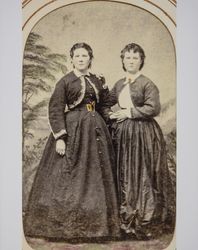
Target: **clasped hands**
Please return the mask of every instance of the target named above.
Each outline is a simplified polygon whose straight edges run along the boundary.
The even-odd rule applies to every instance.
[[[117,123],[121,122],[128,118],[129,118],[126,112],[126,110],[119,110],[115,112],[110,112],[109,114],[109,118],[111,119],[115,119]]]

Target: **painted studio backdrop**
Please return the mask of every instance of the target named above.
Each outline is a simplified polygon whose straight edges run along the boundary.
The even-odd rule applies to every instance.
[[[56,88],[57,82],[63,77],[73,71],[73,65],[70,50],[74,44],[84,42],[92,48],[94,57],[92,61],[91,74],[97,75],[96,79],[101,79],[98,75],[103,75],[105,79],[104,85],[111,91],[118,80],[124,78],[126,73],[123,69],[120,54],[121,50],[128,44],[133,43],[140,45],[143,49],[146,55],[141,73],[153,82],[159,91],[161,110],[154,118],[161,129],[166,145],[167,166],[170,178],[166,180],[167,190],[171,186],[168,213],[175,219],[176,155],[176,62],[175,39],[175,21],[176,1],[170,1],[135,1],[73,1],[61,0],[53,1],[25,0],[23,4],[23,30],[24,40],[23,63],[23,163],[23,216],[26,217],[29,198],[41,158],[52,129],[49,124],[49,101]],[[43,237],[33,237],[25,235],[23,249],[47,250],[56,249],[127,249],[142,250],[146,249],[159,250],[169,247],[175,249],[173,241],[174,229],[174,223],[166,227],[160,234],[154,233],[151,238],[119,237],[103,242],[76,242],[70,242],[64,239],[58,241],[56,236],[50,240]],[[113,110],[119,109],[118,105],[114,105]],[[104,140],[112,140],[110,135]],[[117,184],[115,180],[115,190]]]

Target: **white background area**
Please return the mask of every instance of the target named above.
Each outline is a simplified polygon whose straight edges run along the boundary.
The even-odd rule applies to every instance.
[[[21,0],[0,0],[0,250],[21,250],[22,232],[21,196],[22,170],[22,141],[21,94],[22,88],[21,84],[22,80],[22,45]],[[197,61],[198,55],[197,49],[198,49],[198,0],[179,0],[177,12],[177,85],[177,155],[177,228],[177,250],[194,250],[198,249],[198,238],[197,234],[198,220],[198,114],[198,65]]]

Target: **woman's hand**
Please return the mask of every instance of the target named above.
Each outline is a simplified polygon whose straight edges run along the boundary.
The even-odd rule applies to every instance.
[[[60,155],[62,156],[65,155],[66,145],[64,140],[62,139],[58,139],[56,142],[56,152]]]
[[[127,115],[125,110],[120,110],[116,112],[113,112],[109,113],[110,117],[109,115],[110,119],[116,119],[116,122],[121,122],[128,118],[128,115]]]

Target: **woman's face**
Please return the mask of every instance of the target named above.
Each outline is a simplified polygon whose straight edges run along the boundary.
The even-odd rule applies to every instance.
[[[83,48],[78,48],[74,50],[74,52],[73,56],[72,61],[74,68],[76,68],[78,71],[83,72],[87,71],[89,67],[90,63],[90,57],[87,50]]]
[[[142,64],[141,58],[139,52],[135,52],[132,50],[131,50],[128,52],[129,51],[125,52],[125,54],[123,60],[124,65],[127,72],[134,74],[138,72],[140,68],[141,62]]]

